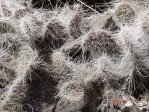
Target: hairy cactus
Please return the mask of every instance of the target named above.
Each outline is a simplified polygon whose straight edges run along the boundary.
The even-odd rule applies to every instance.
[[[124,24],[133,22],[135,16],[135,12],[131,6],[130,7],[129,3],[121,2],[123,3],[118,4],[115,10],[114,15],[115,13],[115,18],[116,18],[119,23],[120,21],[120,25],[121,23]]]
[[[70,34],[73,38],[77,38],[80,37],[80,36],[82,32],[81,32],[82,18],[82,14],[83,12],[81,10],[79,5],[74,5],[74,7],[73,7],[76,12],[76,14],[70,22],[69,28],[70,30]]]
[[[13,25],[12,21],[8,20],[0,20],[0,32],[1,34],[6,33],[14,33],[15,31],[15,29]]]
[[[81,0],[77,0],[73,5],[63,4],[62,7],[47,7],[52,6],[53,1],[29,0],[0,0],[0,111],[5,112],[29,112],[33,111],[40,112],[107,112],[119,111],[124,112],[130,112],[135,111],[140,112],[145,110],[149,110],[148,99],[149,84],[148,80],[149,68],[149,17],[148,13],[149,0],[112,0],[108,3],[103,3],[99,4],[99,8],[105,6],[107,10],[103,9],[98,12],[91,6],[89,6]],[[57,0],[58,4],[63,1]]]
[[[0,3],[1,1],[0,6],[1,4],[1,9],[3,13],[3,17],[4,16],[8,17],[12,15],[12,13],[7,5],[8,5],[9,2],[4,0],[1,0]]]
[[[28,74],[27,72],[30,72],[32,68],[31,69],[31,65],[33,67],[37,67],[35,66],[39,63],[36,63],[36,59],[38,58],[38,55],[36,51],[33,51],[31,47],[26,45],[20,48],[20,53],[19,51],[18,57],[15,61],[15,63],[18,63],[12,68],[14,68],[16,72],[16,76],[14,81],[12,81],[12,84],[7,87],[7,91],[3,93],[2,97],[1,108],[4,110],[9,111],[7,112],[12,111],[20,111],[18,110],[22,109],[22,107],[21,102],[24,97],[24,95],[27,89],[26,88],[25,78],[26,78]],[[20,61],[21,60],[23,61]]]
[[[85,98],[84,93],[84,89],[83,85],[79,82],[75,81],[70,81],[72,82],[65,82],[60,89],[59,94],[58,92],[58,97],[59,95],[60,99],[58,103],[56,108],[56,112],[60,112],[58,111],[65,112],[74,111],[78,111],[84,106]]]

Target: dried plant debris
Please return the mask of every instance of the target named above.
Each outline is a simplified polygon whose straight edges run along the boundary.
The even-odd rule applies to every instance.
[[[149,5],[149,0],[111,0],[111,2],[98,4],[103,8],[104,4],[107,7],[98,12],[90,6],[79,0],[71,6],[64,4],[60,7],[46,8],[52,5],[49,1],[35,0],[0,0],[0,112],[143,112],[149,112],[149,56],[149,13],[148,9]],[[57,7],[61,1],[58,1]]]

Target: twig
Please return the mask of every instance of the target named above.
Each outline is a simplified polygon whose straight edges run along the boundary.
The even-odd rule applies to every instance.
[[[100,14],[98,11],[89,6],[83,2],[79,0],[76,0],[79,2],[84,5],[90,9],[94,11],[98,14]]]

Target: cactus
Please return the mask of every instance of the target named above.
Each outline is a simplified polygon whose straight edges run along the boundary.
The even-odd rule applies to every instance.
[[[37,64],[35,60],[38,58],[38,55],[36,51],[33,51],[31,47],[26,45],[27,46],[24,46],[20,48],[20,53],[19,51],[18,57],[15,61],[15,63],[17,63],[14,67],[15,71],[16,69],[16,73],[17,73],[14,81],[12,81],[12,84],[7,86],[8,90],[2,94],[5,96],[2,96],[3,98],[1,105],[1,107],[3,110],[12,111],[18,111],[22,108],[21,105],[22,98],[23,98],[26,91],[26,87],[27,89],[25,82],[25,78],[26,78],[28,74],[27,71],[28,73],[31,69],[31,65],[33,67],[34,65],[34,68]],[[17,97],[16,95],[17,93]],[[21,60],[23,61],[20,61]]]
[[[73,81],[69,82],[65,82],[60,89],[59,93],[58,94],[59,98],[60,97],[59,103],[58,101],[57,106],[55,111],[58,112],[60,111],[63,112],[75,111],[79,111],[84,105],[85,96],[84,95],[84,89],[82,84],[79,84],[81,83],[76,81]]]
[[[1,0],[0,2],[1,8],[3,14],[1,15],[8,17],[12,15],[12,13],[7,5],[8,1],[7,0],[7,4],[5,0]]]
[[[0,0],[0,111],[5,112],[28,112],[32,111],[51,112],[93,112],[124,111],[136,111],[140,112],[144,109],[148,110],[148,98],[143,98],[148,96],[149,84],[148,80],[149,68],[149,17],[148,12],[149,0],[144,0],[140,1],[136,0],[117,0],[109,2],[106,6],[107,9],[99,12],[79,0],[71,6],[67,4],[60,7],[54,7],[46,9],[46,3],[51,3],[47,0],[41,7],[40,3],[34,4],[37,0]],[[99,4],[103,7],[106,4]]]
[[[69,28],[70,30],[70,34],[73,38],[77,38],[80,37],[82,32],[81,31],[82,19],[84,18],[82,17],[83,13],[82,15],[83,11],[82,12],[80,8],[82,8],[80,6],[76,4],[76,6],[75,4],[73,8],[74,10],[75,12],[76,10],[76,14],[70,22]]]
[[[135,15],[135,11],[133,9],[128,3],[123,2],[118,5],[116,7],[114,14],[115,14],[115,18],[116,18],[119,23],[120,21],[120,24],[123,24],[132,23],[134,19]]]

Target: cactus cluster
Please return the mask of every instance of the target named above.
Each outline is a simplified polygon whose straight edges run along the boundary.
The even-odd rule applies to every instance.
[[[148,83],[149,75],[149,14],[148,10],[149,2],[148,0],[118,0],[110,2],[110,7],[101,13],[94,12],[93,8],[86,9],[82,3],[75,3],[71,7],[67,4],[59,8],[47,9],[34,7],[35,0],[0,0],[0,112],[118,112],[136,112],[149,111],[149,81]]]

